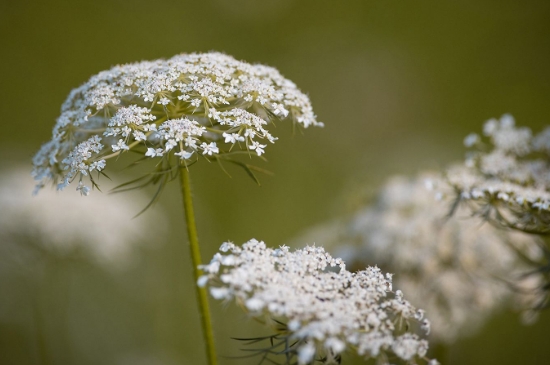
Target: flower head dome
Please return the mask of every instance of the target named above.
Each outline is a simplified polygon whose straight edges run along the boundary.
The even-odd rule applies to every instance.
[[[535,263],[545,258],[539,237],[511,230],[499,229],[475,217],[471,217],[469,210],[462,206],[449,218],[449,205],[436,198],[433,190],[446,191],[453,190],[438,174],[426,172],[414,178],[394,177],[387,182],[378,194],[375,204],[362,207],[350,217],[317,227],[295,240],[302,241],[316,239],[316,243],[335,249],[351,268],[362,268],[368,265],[377,264],[384,270],[394,273],[393,284],[404,292],[411,303],[426,310],[431,322],[431,342],[450,343],[479,329],[493,313],[507,306],[515,306],[522,310],[526,320],[536,313],[531,310],[544,300],[546,294],[539,289],[545,284],[543,274],[533,272],[539,267]]]
[[[147,247],[149,242],[163,242],[166,218],[158,211],[151,212],[147,218],[130,219],[147,199],[143,194],[136,194],[131,200],[119,195],[109,196],[99,196],[95,199],[80,199],[76,196],[61,194],[48,189],[37,197],[31,196],[33,182],[24,166],[11,170],[4,170],[0,175],[0,205],[8,214],[0,215],[0,255],[5,259],[4,264],[8,261],[18,262],[25,267],[33,267],[31,257],[41,258],[45,255],[62,258],[77,254],[96,262],[107,268],[123,268],[130,264],[139,248]]]
[[[56,182],[61,190],[77,178],[80,182],[78,188],[86,196],[91,189],[82,183],[83,177],[89,177],[95,186],[92,173],[103,171],[109,159],[131,150],[146,158],[161,159],[164,167],[178,165],[173,161],[183,160],[184,165],[189,165],[201,156],[211,159],[220,159],[240,149],[261,157],[267,144],[277,141],[268,129],[268,124],[276,120],[289,119],[302,127],[319,126],[307,96],[297,89],[296,85],[284,77],[274,68],[242,62],[224,54],[211,52],[202,54],[182,54],[167,60],[147,61],[113,67],[90,78],[86,83],[72,91],[65,102],[53,131],[53,136],[34,157],[34,177],[39,181],[37,189],[49,181]]]
[[[549,165],[550,149],[550,127],[534,136],[529,128],[515,126],[515,120],[511,115],[505,114],[499,120],[491,119],[484,124],[483,133],[487,138],[482,138],[476,134],[471,134],[465,138],[464,143],[467,147],[472,147],[464,163],[452,166],[446,173],[447,182],[454,188],[452,194],[445,194],[455,199],[457,203],[465,203],[472,212],[493,223],[526,232],[546,234],[550,232],[550,169]]]
[[[392,291],[392,274],[384,275],[379,268],[373,267],[354,273],[347,271],[343,260],[333,257],[321,247],[309,246],[292,252],[285,246],[275,249],[267,248],[264,242],[253,239],[241,246],[225,242],[209,264],[202,267],[205,273],[199,280],[199,285],[209,285],[211,296],[221,300],[236,300],[252,317],[272,319],[276,325],[277,334],[271,338],[273,349],[267,352],[263,358],[275,364],[267,355],[285,355],[287,363],[312,364],[318,361],[327,364],[337,364],[342,353],[347,350],[354,351],[366,359],[375,358],[383,365],[390,359],[409,364],[414,363],[438,364],[436,360],[427,359],[428,342],[414,331],[429,333],[430,323],[424,316],[424,311],[415,308],[406,300],[400,290]],[[274,349],[283,343],[288,345],[282,349]]]

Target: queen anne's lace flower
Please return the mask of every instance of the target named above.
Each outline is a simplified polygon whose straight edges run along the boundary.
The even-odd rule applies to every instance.
[[[31,196],[33,182],[25,168],[4,172],[0,177],[0,205],[5,214],[0,214],[0,254],[4,259],[41,256],[37,253],[47,253],[55,257],[60,257],[77,253],[82,253],[107,267],[117,268],[129,263],[134,249],[146,245],[149,241],[162,239],[164,221],[157,212],[153,212],[146,218],[130,219],[137,212],[145,199],[139,193],[132,201],[120,196],[100,196],[95,199],[81,199],[72,195],[60,195],[48,189],[37,197]],[[24,266],[28,265],[27,261],[23,260]]]
[[[261,157],[267,144],[262,142],[274,143],[276,139],[267,128],[268,122],[288,118],[305,128],[312,126],[323,126],[316,119],[307,96],[298,90],[295,84],[284,78],[275,68],[259,65],[251,65],[219,53],[178,55],[168,60],[159,60],[118,66],[94,76],[79,88],[73,90],[63,105],[61,113],[53,130],[53,139],[41,147],[34,159],[34,177],[39,181],[37,189],[49,181],[58,182],[58,188],[63,190],[71,181],[88,176],[94,182],[90,174],[95,171],[102,172],[107,160],[131,149],[147,157],[168,159],[172,155],[184,161],[201,156],[216,158],[229,153],[236,145]],[[86,194],[91,190],[87,187],[80,192]]]
[[[464,164],[452,166],[446,173],[447,180],[454,189],[449,195],[455,198],[457,203],[466,202],[475,213],[490,221],[509,227],[532,233],[546,233],[550,231],[550,127],[534,137],[530,129],[523,127],[517,128],[511,115],[503,115],[500,120],[492,119],[486,122],[483,129],[484,135],[490,139],[490,144],[486,145],[478,135],[472,134],[465,139],[465,146],[477,148],[469,154]]]
[[[491,313],[511,302],[522,309],[532,308],[545,299],[543,293],[538,290],[544,282],[541,274],[523,275],[537,268],[532,263],[541,259],[543,254],[538,237],[514,231],[498,229],[476,218],[471,218],[467,209],[460,207],[453,217],[448,218],[449,206],[434,197],[434,189],[447,191],[450,187],[434,173],[426,173],[415,179],[393,178],[384,187],[378,196],[377,204],[362,208],[346,220],[320,226],[299,238],[300,242],[317,236],[317,243],[336,249],[351,267],[358,268],[375,263],[385,270],[395,272],[394,284],[407,293],[410,302],[425,309],[431,319],[431,340],[449,343],[481,326]],[[529,315],[534,313],[528,310],[524,314]]]
[[[409,361],[424,359],[428,348],[428,342],[411,332],[415,324],[427,331],[430,327],[421,310],[417,310],[404,298],[401,291],[392,292],[392,280],[390,274],[383,275],[380,269],[373,267],[354,273],[347,271],[343,261],[332,257],[320,247],[311,246],[292,252],[285,246],[275,249],[267,248],[264,243],[253,239],[240,247],[229,242],[225,242],[209,264],[201,267],[206,274],[199,279],[199,285],[209,285],[211,294],[215,299],[226,300],[236,299],[253,317],[266,317],[286,322],[284,330],[292,342],[298,343],[288,351],[301,365],[336,358],[346,349],[353,349],[367,358],[378,358],[383,361],[389,357]]]

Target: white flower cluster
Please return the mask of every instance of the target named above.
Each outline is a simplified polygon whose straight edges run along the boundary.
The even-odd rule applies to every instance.
[[[220,300],[236,299],[252,316],[269,318],[285,321],[290,338],[297,343],[295,353],[299,364],[311,364],[323,354],[327,357],[335,357],[348,348],[367,358],[387,359],[389,355],[405,361],[424,359],[428,348],[428,342],[412,332],[413,324],[418,324],[425,332],[429,332],[430,324],[424,317],[424,311],[415,309],[404,297],[401,291],[392,292],[392,279],[390,274],[383,275],[380,269],[373,267],[354,273],[347,271],[343,261],[332,257],[320,247],[311,246],[292,252],[285,246],[272,250],[263,243],[253,239],[239,247],[229,242],[223,244],[210,263],[201,267],[205,274],[199,280],[199,286],[210,285],[210,292],[213,297]],[[430,364],[437,364],[433,359]]]
[[[475,133],[466,137],[465,142],[466,147],[476,147],[477,149],[469,154],[464,164],[451,167],[446,174],[449,183],[455,190],[451,195],[458,193],[456,200],[469,203],[472,210],[485,218],[503,225],[528,232],[543,233],[550,231],[550,127],[534,137],[531,130],[525,127],[517,128],[511,115],[503,115],[500,120],[492,119],[486,122],[482,133],[491,140],[489,145],[483,143],[482,138]]]
[[[469,217],[469,213],[460,207],[453,217],[447,219],[450,207],[434,198],[433,188],[441,189],[446,183],[434,174],[426,173],[415,179],[397,177],[390,180],[378,195],[377,204],[360,209],[348,220],[323,226],[329,228],[322,231],[320,227],[315,230],[320,244],[335,248],[351,267],[357,268],[376,263],[383,269],[394,272],[394,284],[407,293],[410,302],[425,309],[429,314],[432,325],[431,341],[450,343],[481,326],[491,313],[506,305],[514,304],[522,309],[534,307],[544,296],[537,290],[543,282],[543,277],[538,274],[523,276],[524,272],[536,269],[521,258],[526,257],[533,261],[541,259],[543,254],[538,237],[518,232],[501,230],[478,219]],[[531,316],[532,310],[524,313]]]
[[[81,180],[94,171],[102,172],[106,165],[106,160],[132,149],[148,157],[168,158],[173,155],[185,162],[195,154],[216,157],[230,152],[235,144],[261,157],[266,146],[262,141],[275,142],[276,138],[266,129],[268,122],[288,118],[305,128],[323,125],[317,122],[308,97],[297,89],[296,85],[282,76],[276,69],[261,65],[250,65],[223,54],[213,52],[201,54],[184,54],[168,59],[117,66],[94,76],[79,88],[73,90],[63,105],[61,113],[53,130],[53,138],[41,148],[34,158],[34,176],[40,188],[49,181],[57,182],[61,190],[77,177]],[[87,195],[89,187],[80,191]]]
[[[45,252],[56,257],[63,257],[77,252],[82,253],[109,268],[122,267],[131,262],[133,249],[145,245],[152,240],[161,238],[164,226],[162,217],[156,212],[152,212],[145,220],[141,218],[131,219],[140,209],[146,198],[138,194],[131,200],[121,196],[100,196],[96,199],[84,199],[71,195],[60,195],[48,189],[37,197],[31,196],[33,182],[25,168],[5,171],[0,176],[0,205],[5,214],[0,214],[0,257],[13,259],[32,256],[31,252],[39,253]],[[22,260],[24,266],[33,266]],[[10,251],[8,255],[1,254]]]

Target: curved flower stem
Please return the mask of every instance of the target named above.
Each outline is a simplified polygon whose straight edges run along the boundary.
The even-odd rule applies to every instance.
[[[186,166],[180,164],[180,180],[183,198],[183,204],[185,212],[186,223],[190,247],[190,251],[192,260],[194,279],[194,283],[200,314],[203,332],[203,337],[205,342],[208,360],[209,365],[217,365],[216,353],[214,345],[214,339],[206,289],[197,285],[197,282],[202,272],[198,267],[201,263],[200,251],[199,246],[191,193],[191,187],[189,173]]]

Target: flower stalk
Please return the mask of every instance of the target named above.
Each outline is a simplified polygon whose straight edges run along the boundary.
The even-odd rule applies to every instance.
[[[202,270],[198,266],[202,264],[201,259],[194,213],[191,192],[191,185],[188,167],[181,163],[180,168],[180,182],[183,199],[183,205],[184,209],[192,263],[194,280],[203,334],[207,355],[209,365],[217,365],[217,361],[209,306],[206,289],[197,285],[196,284],[199,278],[202,274]]]

